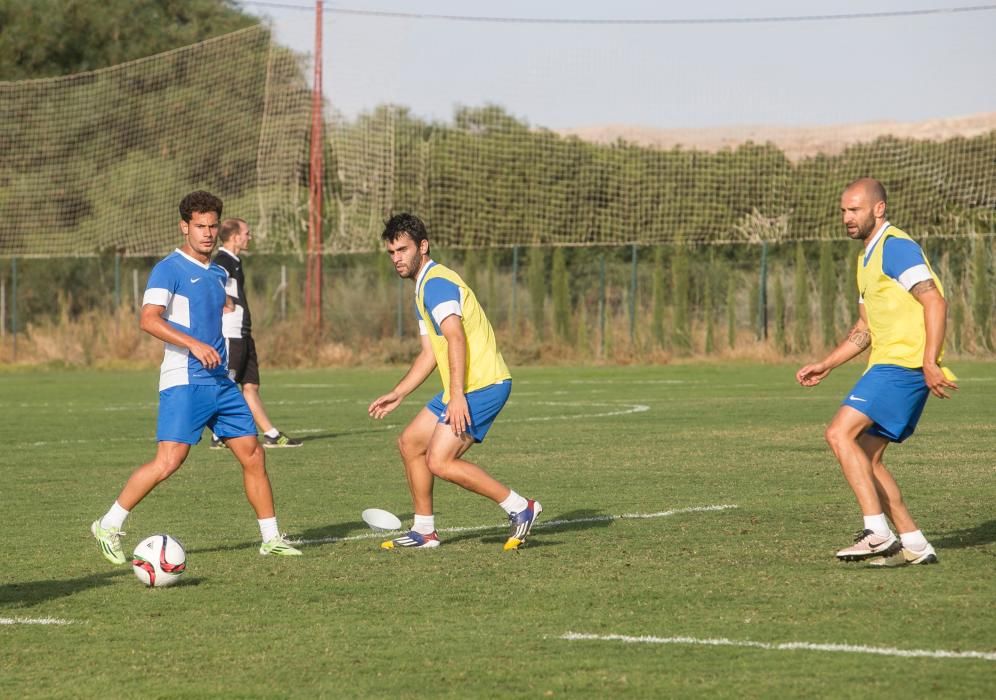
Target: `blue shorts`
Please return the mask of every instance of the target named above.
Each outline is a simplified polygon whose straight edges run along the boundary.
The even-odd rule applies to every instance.
[[[494,421],[507,401],[511,392],[511,380],[505,380],[501,382],[466,394],[471,423],[467,431],[477,444],[482,442]],[[431,399],[426,408],[438,418],[440,423],[445,423],[446,406],[442,401],[442,391]]]
[[[928,397],[929,391],[922,371],[893,365],[874,365],[866,371],[842,403],[864,414],[875,422],[866,430],[868,434],[884,437],[893,442],[902,442],[914,432]]]
[[[221,438],[233,438],[257,434],[255,423],[251,412],[238,386],[227,378],[216,384],[195,384],[174,386],[160,392],[159,412],[157,422],[157,440],[183,443],[193,445],[199,443],[205,425]]]

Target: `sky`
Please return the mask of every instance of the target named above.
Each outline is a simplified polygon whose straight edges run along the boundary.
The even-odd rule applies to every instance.
[[[967,0],[751,0],[705,0],[695,3],[636,0],[489,0],[325,0],[323,94],[333,109],[351,118],[382,103],[405,105],[421,118],[448,121],[457,105],[497,104],[529,124],[553,129],[620,124],[668,128],[756,125],[816,126],[886,121],[912,122],[996,111],[996,4]],[[311,55],[314,45],[314,2],[310,0],[239,0],[243,10],[268,20],[279,43]],[[948,10],[929,14],[818,20],[720,22],[715,20],[925,11]],[[501,21],[359,15],[347,10],[489,18],[563,19],[563,23]],[[590,23],[602,19],[648,21],[637,24]],[[984,11],[950,11],[967,7],[987,7]]]

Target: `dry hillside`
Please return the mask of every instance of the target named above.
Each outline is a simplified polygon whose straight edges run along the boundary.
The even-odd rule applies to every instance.
[[[880,122],[812,127],[743,126],[729,127],[668,129],[623,125],[604,125],[556,130],[562,136],[574,135],[585,141],[608,144],[621,139],[630,143],[667,149],[679,146],[690,149],[713,151],[735,147],[745,142],[764,143],[770,142],[780,147],[789,158],[794,160],[820,153],[831,155],[839,153],[848,145],[871,141],[882,135],[927,140],[942,140],[957,136],[973,137],[996,129],[996,112],[916,122]]]

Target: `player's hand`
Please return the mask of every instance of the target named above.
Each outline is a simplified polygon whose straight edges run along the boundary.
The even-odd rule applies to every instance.
[[[374,400],[368,407],[368,415],[375,419],[382,419],[397,407],[401,402],[403,397],[392,391]]]
[[[958,388],[953,376],[950,380],[941,367],[935,363],[930,365],[925,364],[923,368],[925,382],[933,395],[943,399],[951,397],[947,390],[957,390]]]
[[[446,409],[445,420],[450,426],[455,436],[462,437],[466,433],[471,424],[471,420],[468,404],[465,395],[461,393],[452,394]]]
[[[187,348],[201,363],[207,369],[213,369],[221,364],[221,358],[218,352],[212,346],[196,341]]]
[[[805,387],[817,386],[830,372],[831,368],[825,367],[820,363],[806,365],[796,372],[796,379],[799,384]]]

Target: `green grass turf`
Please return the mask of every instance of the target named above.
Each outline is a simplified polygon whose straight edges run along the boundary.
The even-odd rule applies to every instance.
[[[793,383],[794,366],[740,364],[651,367],[518,369],[512,398],[485,443],[468,455],[505,483],[544,504],[543,520],[576,521],[536,530],[523,552],[501,553],[503,515],[495,505],[446,483],[436,483],[437,521],[445,546],[431,551],[381,551],[358,515],[367,506],[391,509],[407,522],[412,509],[393,438],[435,389],[435,377],[382,423],[366,418],[366,405],[401,376],[401,369],[265,372],[263,392],[271,417],[288,433],[307,439],[304,448],[267,452],[282,530],[306,543],[302,558],[259,557],[257,525],[242,492],[240,471],[229,453],[197,445],[183,468],[138,506],[127,523],[126,552],[148,533],[167,531],[188,546],[188,571],[181,586],[153,591],[140,585],[128,567],[112,567],[100,555],[87,526],[109,506],[132,469],[153,455],[157,372],[25,372],[0,373],[0,500],[3,516],[0,618],[71,620],[69,625],[0,625],[0,697],[851,697],[990,697],[996,684],[996,661],[696,645],[564,640],[566,632],[784,643],[839,644],[951,651],[996,651],[996,441],[996,364],[959,363],[962,389],[953,401],[930,400],[916,436],[886,453],[917,519],[938,550],[941,565],[884,570],[837,562],[832,554],[860,527],[860,514],[822,438],[822,429],[861,370],[857,362],[836,371],[820,388],[804,390]],[[599,520],[595,516],[647,513],[722,504],[737,508],[645,519]],[[494,524],[494,530],[445,531]]]

